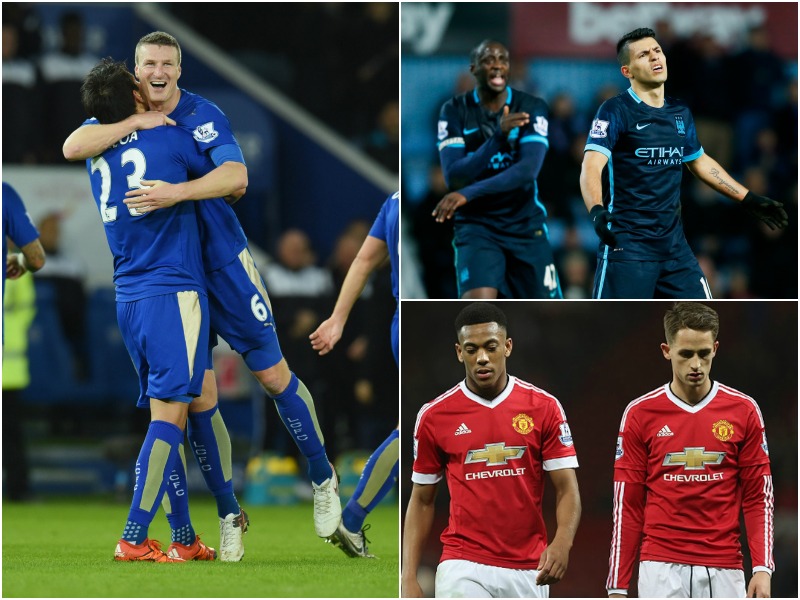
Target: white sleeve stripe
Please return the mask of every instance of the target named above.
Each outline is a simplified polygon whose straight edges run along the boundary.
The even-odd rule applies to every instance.
[[[413,471],[411,479],[413,483],[430,485],[431,484],[435,484],[442,480],[442,473],[432,474],[424,474]]]
[[[629,411],[635,406],[644,401],[658,397],[662,392],[663,394],[664,387],[662,386],[632,401],[626,408],[623,414],[621,421],[620,428],[620,432],[624,431],[625,424]]]
[[[774,499],[772,477],[769,475],[764,475],[764,485],[762,489],[764,496],[764,509],[765,513],[764,528],[764,559],[767,564],[765,566],[774,571],[773,543],[774,541],[774,525],[773,521],[774,507]]]
[[[578,468],[578,464],[577,457],[573,455],[565,457],[546,460],[542,461],[544,471],[552,471],[570,468]]]
[[[551,394],[544,390],[534,385],[516,378],[516,381],[521,387],[535,391],[540,394],[554,401],[557,408],[561,415],[562,421],[566,422],[567,420],[566,414],[561,404],[557,398]]]
[[[606,587],[609,589],[618,589],[619,567],[621,548],[622,510],[624,494],[625,482],[614,482],[613,513],[613,526],[609,575]]]
[[[760,424],[763,430],[765,424],[761,413],[760,408],[754,398],[735,389],[720,383],[719,387],[727,393],[734,396],[741,398],[750,402],[754,407],[759,419]]]
[[[416,438],[420,422],[424,414],[428,412],[433,407],[440,402],[451,395],[459,389],[459,385],[455,386],[432,401],[423,405],[418,413],[414,428],[414,437]]]

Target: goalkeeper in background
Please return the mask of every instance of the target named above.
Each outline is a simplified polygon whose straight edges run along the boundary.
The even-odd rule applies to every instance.
[[[741,202],[746,209],[772,229],[787,227],[789,217],[780,202],[754,194],[737,182],[712,158],[705,153],[697,138],[693,116],[686,104],[665,95],[664,84],[667,79],[667,60],[651,29],[639,28],[623,36],[617,44],[617,57],[623,76],[631,81],[630,88],[601,105],[592,124],[586,145],[580,178],[581,192],[595,230],[600,239],[593,297],[607,299],[666,297],[680,299],[712,298],[709,285],[685,237],[681,220],[680,188],[683,164],[705,184],[733,200]]]
[[[400,192],[396,192],[386,199],[369,233],[347,273],[332,314],[309,336],[313,348],[323,355],[329,352],[340,339],[349,314],[364,288],[370,275],[389,259],[391,267],[392,289],[396,302],[399,297],[399,213]],[[363,524],[367,514],[388,494],[398,477],[399,445],[399,432],[397,427],[372,454],[366,464],[354,493],[342,512],[342,521],[329,541],[344,551],[348,556],[371,558],[366,543]],[[397,308],[391,323],[391,340],[394,357],[398,361],[399,327],[399,314]]]

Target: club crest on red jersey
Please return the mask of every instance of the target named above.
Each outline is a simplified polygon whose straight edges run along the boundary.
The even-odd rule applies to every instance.
[[[730,440],[734,434],[734,429],[731,423],[723,419],[716,422],[712,425],[712,432],[717,439],[724,442]]]
[[[532,418],[525,414],[521,413],[516,416],[512,419],[512,425],[515,431],[521,434],[526,435],[531,432],[534,428],[534,422]]]

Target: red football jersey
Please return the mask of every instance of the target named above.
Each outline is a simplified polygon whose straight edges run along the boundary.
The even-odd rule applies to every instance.
[[[519,569],[535,569],[547,544],[547,535],[541,508],[545,471],[577,467],[578,463],[565,413],[557,399],[541,389],[511,376],[503,392],[490,402],[469,391],[464,381],[422,408],[418,414],[414,435],[414,459],[412,481],[419,484],[435,484],[445,474],[451,498],[449,524],[440,537],[444,546],[441,560],[462,559],[488,565]]]
[[[671,392],[668,384],[630,403],[623,414],[616,450],[614,484],[614,524],[607,586],[609,590],[626,590],[641,538],[641,561],[647,560],[732,569],[742,569],[739,514],[742,508],[754,566],[772,570],[773,494],[764,422],[756,402],[751,397],[715,381],[708,396],[693,407],[682,401]]]

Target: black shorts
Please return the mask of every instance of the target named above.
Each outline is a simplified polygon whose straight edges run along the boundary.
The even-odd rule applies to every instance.
[[[711,299],[711,292],[704,274],[694,256],[677,259],[654,261],[610,260],[598,258],[593,294],[594,299],[645,299],[660,298],[683,299]]]
[[[546,229],[535,229],[531,237],[526,239],[496,234],[479,225],[467,224],[456,224],[454,236],[455,264],[459,298],[469,290],[484,287],[497,289],[500,298],[530,299],[563,298]]]

